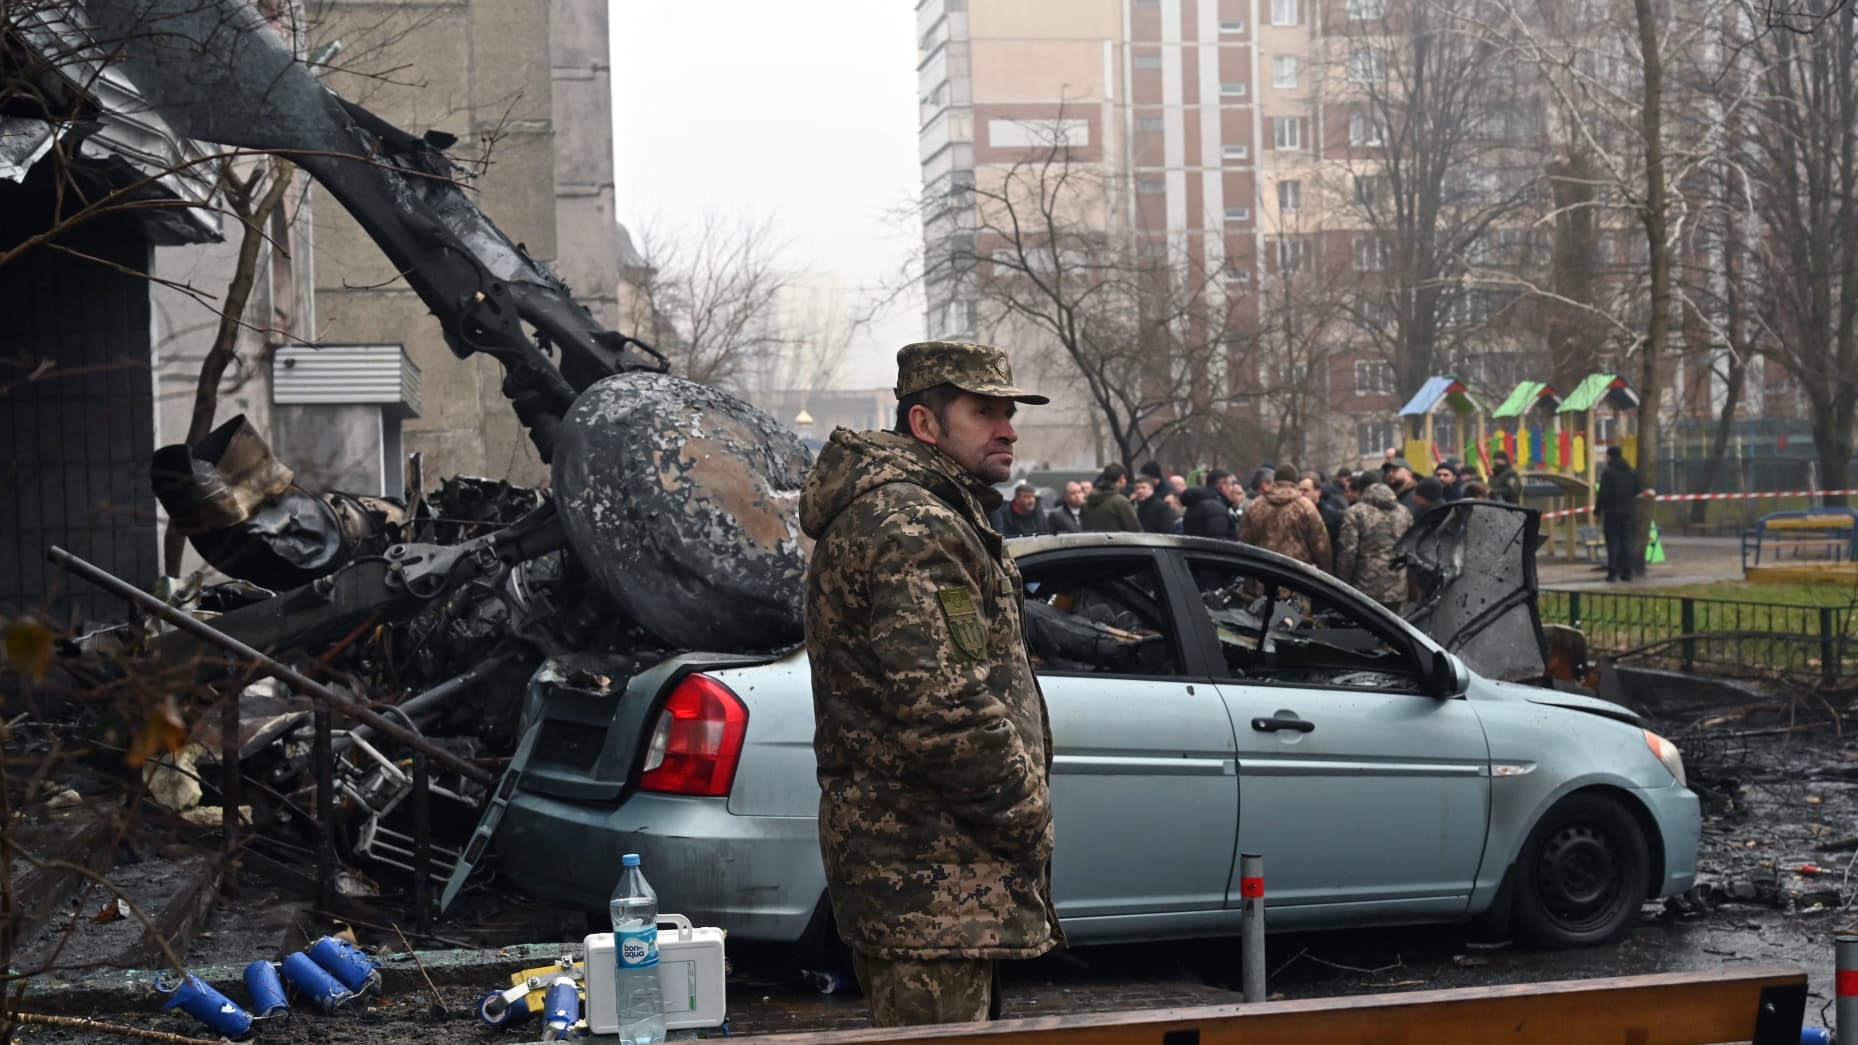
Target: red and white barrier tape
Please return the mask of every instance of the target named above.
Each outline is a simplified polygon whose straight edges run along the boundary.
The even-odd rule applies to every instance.
[[[1728,500],[1793,497],[1858,496],[1858,490],[1800,490],[1794,491],[1655,495],[1652,500],[1663,502],[1684,502],[1714,500]],[[1575,508],[1543,513],[1541,517],[1544,521],[1590,512],[1592,507],[1583,506]]]

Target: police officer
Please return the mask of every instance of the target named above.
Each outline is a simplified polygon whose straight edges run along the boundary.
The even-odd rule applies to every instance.
[[[1062,942],[1050,895],[1049,860],[1054,840],[1049,788],[1051,742],[1046,712],[1023,645],[1021,577],[987,518],[1002,500],[992,484],[1008,477],[1014,457],[1016,404],[1049,402],[1014,386],[1006,354],[995,347],[930,341],[901,348],[894,432],[833,431],[802,491],[802,527],[816,542],[806,580],[806,641],[813,679],[820,840],[833,912],[878,1026],[985,1020],[998,1013],[997,960],[1037,957]]]

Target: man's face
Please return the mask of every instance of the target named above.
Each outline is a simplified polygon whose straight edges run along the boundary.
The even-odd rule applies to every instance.
[[[1320,500],[1320,492],[1314,480],[1307,478],[1299,479],[1298,488],[1300,493],[1305,499],[1314,503]]]
[[[1444,467],[1440,467],[1435,472],[1435,476],[1443,485],[1450,486],[1455,484],[1457,478],[1455,473],[1450,468]]]
[[[912,429],[918,439],[942,450],[967,471],[990,482],[1001,482],[1009,477],[1014,459],[1014,444],[1018,438],[1011,422],[1018,406],[1013,400],[964,392],[949,404],[941,420],[925,407],[912,412]]]
[[[1238,480],[1234,477],[1229,476],[1220,480],[1217,486],[1218,490],[1228,503],[1237,503],[1242,496],[1242,492]]]
[[[1403,491],[1414,482],[1412,472],[1404,467],[1397,467],[1388,472],[1387,483],[1397,492]]]
[[[1086,491],[1082,484],[1076,483],[1066,483],[1064,499],[1066,505],[1074,510],[1082,509],[1086,500]]]
[[[1015,491],[1014,503],[1017,511],[1023,514],[1031,512],[1035,507],[1038,495],[1035,489],[1020,489]]]
[[[1138,503],[1145,501],[1154,491],[1153,480],[1143,479],[1135,482],[1130,496],[1132,500]]]
[[[1173,493],[1177,495],[1184,493],[1187,487],[1187,483],[1185,477],[1178,475],[1174,475],[1169,477],[1168,481]]]

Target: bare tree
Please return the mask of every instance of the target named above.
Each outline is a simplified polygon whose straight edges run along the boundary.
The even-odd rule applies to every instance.
[[[1028,148],[1019,161],[988,171],[984,183],[952,189],[949,198],[925,201],[932,214],[951,210],[963,216],[964,232],[932,241],[923,272],[926,283],[973,295],[983,330],[1012,332],[1016,343],[1044,343],[1055,363],[1048,371],[1084,394],[1108,438],[1113,456],[1128,463],[1200,442],[1239,404],[1254,402],[1258,393],[1241,378],[1249,341],[1237,324],[1224,257],[1198,243],[1143,232],[1127,217],[1128,183],[1081,159],[1063,135],[1064,119],[1055,119],[1049,140]]]
[[[1363,284],[1358,308],[1361,327],[1394,370],[1397,391],[1409,395],[1428,377],[1456,367],[1473,324],[1454,321],[1475,291],[1465,275],[1474,258],[1491,263],[1483,243],[1496,227],[1526,221],[1539,182],[1544,99],[1516,65],[1500,60],[1503,46],[1479,30],[1489,16],[1487,0],[1351,0],[1345,6],[1344,53],[1335,57],[1344,86],[1332,135],[1353,181],[1354,209],[1385,252],[1385,265]]]
[[[679,374],[695,381],[744,391],[759,362],[777,353],[782,343],[777,303],[788,283],[770,221],[733,220],[709,213],[690,233],[676,235],[647,230],[639,236],[639,249],[646,263],[621,271],[621,325],[667,354]]]
[[[1753,208],[1761,224],[1753,245],[1759,278],[1769,303],[1766,320],[1773,333],[1766,352],[1795,378],[1807,407],[1823,479],[1829,489],[1848,487],[1858,404],[1858,84],[1851,72],[1858,55],[1858,12],[1837,0],[1804,0],[1792,9],[1810,22],[1811,31],[1767,31],[1765,6],[1743,6],[1757,30],[1741,41],[1745,57],[1754,62],[1761,90],[1749,146]]]

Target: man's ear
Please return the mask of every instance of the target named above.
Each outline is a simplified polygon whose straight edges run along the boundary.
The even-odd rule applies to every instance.
[[[941,433],[939,424],[934,412],[926,406],[918,404],[911,407],[908,418],[912,434],[917,440],[931,446],[938,445]]]

